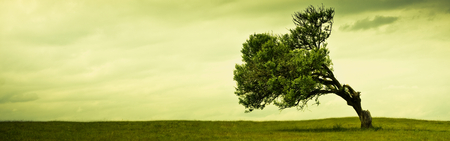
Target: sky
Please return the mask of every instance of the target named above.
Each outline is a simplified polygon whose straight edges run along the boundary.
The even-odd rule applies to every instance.
[[[236,83],[233,79],[234,65],[242,63],[240,49],[250,35],[256,33],[286,34],[294,26],[291,15],[295,12],[304,10],[310,5],[336,8],[332,33],[327,41],[335,75],[342,84],[348,84],[361,93],[362,107],[369,110],[374,117],[410,118],[432,120],[450,120],[450,39],[450,1],[446,0],[322,0],[284,0],[280,1],[266,0],[131,0],[127,1],[85,0],[0,0],[0,121],[15,121],[19,120],[44,121],[62,120],[69,121],[195,120],[302,120],[341,117],[357,117],[356,112],[341,98],[333,93],[319,97],[321,105],[315,106],[313,100],[304,111],[292,108],[279,111],[275,105],[268,106],[264,109],[246,113],[244,107],[238,104],[238,97],[234,94]]]

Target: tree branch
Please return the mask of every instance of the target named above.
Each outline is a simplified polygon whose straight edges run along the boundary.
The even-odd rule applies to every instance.
[[[355,92],[350,86],[346,85],[342,86],[339,82],[334,76],[333,72],[325,65],[322,65],[322,67],[326,70],[328,74],[328,78],[332,79],[333,82],[335,87],[338,89],[332,92],[334,93],[342,98],[347,101],[347,104],[351,106],[352,105],[357,102],[360,101],[359,94],[359,92]],[[347,89],[348,89],[348,91],[344,90]]]
[[[336,78],[335,78],[333,73],[326,65],[322,65],[323,68],[327,71],[328,75],[327,74],[328,78],[332,79],[332,80],[335,84],[335,85],[340,91],[342,88],[342,86]]]
[[[322,84],[327,85],[335,85],[334,81],[327,80],[319,78],[316,78],[317,81]]]
[[[349,95],[353,98],[359,98],[360,94],[360,92],[356,92],[353,88],[348,85],[345,84],[343,87],[344,87],[344,92],[346,88],[347,90],[348,88],[348,91]]]
[[[304,99],[299,99],[296,103],[295,105],[298,105],[299,104],[301,100],[307,100],[311,97],[319,94],[326,94],[333,93],[337,93],[337,91],[331,90],[316,90],[318,89],[315,90],[308,94],[306,96]]]

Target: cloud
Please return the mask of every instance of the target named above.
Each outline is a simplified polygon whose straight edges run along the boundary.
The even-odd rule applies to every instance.
[[[386,16],[388,17],[381,16],[377,16],[373,19],[370,19],[368,18],[361,20],[356,21],[355,23],[351,25],[349,24],[342,25],[339,29],[345,31],[355,31],[362,30],[375,29],[384,25],[392,24],[393,23],[399,19],[399,17],[392,17]]]
[[[352,14],[359,14],[365,12],[383,11],[396,9],[396,10],[400,9],[417,4],[423,3],[425,1],[421,0],[372,0],[368,1],[368,0],[363,1],[357,0],[340,0],[338,1],[330,1],[330,2],[336,9],[336,13],[339,14],[347,15]]]
[[[11,103],[20,102],[27,102],[37,100],[39,98],[37,94],[33,93],[29,93],[31,94],[16,94],[4,95],[1,97],[0,98],[0,103],[4,103],[13,102]]]

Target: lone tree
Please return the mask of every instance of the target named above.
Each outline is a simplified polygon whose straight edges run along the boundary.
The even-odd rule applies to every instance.
[[[267,33],[250,35],[249,39],[243,44],[242,52],[243,65],[236,64],[234,72],[234,80],[238,82],[235,93],[239,98],[239,103],[246,107],[246,112],[250,112],[256,109],[264,109],[265,106],[272,103],[281,109],[295,107],[299,110],[305,108],[309,100],[315,99],[316,104],[319,104],[318,97],[327,94],[336,94],[345,100],[349,106],[352,106],[360,118],[361,124],[361,128],[371,128],[371,116],[369,110],[362,110],[361,104],[360,93],[356,91],[350,86],[346,84],[342,85],[336,78],[333,73],[332,64],[327,47],[326,39],[330,36],[333,23],[334,8],[326,8],[322,7],[316,8],[310,5],[305,11],[293,13],[293,21],[297,27],[290,29],[290,34],[279,35],[275,35]]]

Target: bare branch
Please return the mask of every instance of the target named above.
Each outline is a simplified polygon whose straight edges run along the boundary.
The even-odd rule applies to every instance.
[[[349,89],[348,90],[349,95],[353,98],[354,96],[355,98],[360,96],[360,92],[356,92],[352,87],[346,84],[343,86],[345,91],[345,89]]]
[[[327,85],[336,85],[334,82],[334,81],[327,80],[319,78],[316,78],[317,81],[322,84]]]
[[[323,94],[336,93],[337,93],[337,91],[329,90],[317,90],[317,89],[313,91],[305,96],[306,97],[302,99],[298,99],[298,100],[295,105],[301,104],[300,103],[300,101],[304,100],[308,100],[314,96]]]

